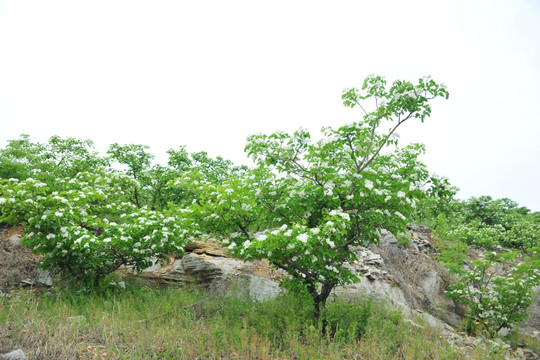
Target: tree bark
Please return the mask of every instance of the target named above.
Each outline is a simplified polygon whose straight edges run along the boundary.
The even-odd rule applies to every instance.
[[[309,284],[308,287],[314,302],[314,316],[317,321],[321,318],[321,313],[324,309],[326,305],[326,302],[331,292],[336,284],[334,283],[323,283],[320,292],[319,292],[314,284]],[[322,328],[321,330],[323,337],[326,333],[326,328],[327,322],[324,317],[322,320]]]

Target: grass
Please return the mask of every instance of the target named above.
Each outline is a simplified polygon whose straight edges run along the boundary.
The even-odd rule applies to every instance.
[[[458,353],[429,328],[414,326],[402,319],[401,314],[369,300],[359,303],[331,302],[327,307],[328,330],[326,335],[321,335],[321,325],[313,320],[309,300],[290,295],[284,295],[274,300],[262,303],[235,296],[216,296],[194,289],[177,288],[159,289],[149,288],[137,283],[130,283],[125,290],[112,288],[90,293],[63,288],[38,296],[26,291],[15,291],[11,299],[0,298],[0,353],[22,348],[30,359],[374,359],[486,359],[485,353],[471,358]]]

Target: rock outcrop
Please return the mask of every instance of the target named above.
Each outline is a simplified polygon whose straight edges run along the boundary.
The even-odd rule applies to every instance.
[[[445,296],[445,290],[450,280],[450,275],[431,255],[436,251],[430,236],[430,230],[425,227],[413,228],[411,240],[408,246],[401,245],[393,235],[385,231],[381,233],[380,244],[354,248],[359,258],[351,266],[362,278],[359,283],[335,289],[334,296],[343,296],[349,298],[357,298],[371,296],[387,301],[411,316],[423,315],[430,324],[444,328],[459,326],[464,311],[453,300]],[[183,258],[175,259],[163,266],[157,264],[143,271],[140,276],[157,284],[200,284],[214,291],[239,291],[250,297],[262,300],[277,296],[280,290],[276,277],[283,274],[271,270],[267,262],[248,262],[230,258],[220,242],[213,240],[205,242],[197,241],[187,247],[188,252]]]
[[[350,265],[360,276],[361,282],[349,286],[336,288],[333,295],[354,298],[369,296],[382,299],[414,317],[423,316],[430,325],[449,331],[460,326],[465,310],[444,294],[453,277],[434,259],[436,251],[430,228],[415,225],[410,227],[410,240],[407,244],[386,231],[381,231],[379,244],[372,244],[354,249],[359,259]],[[143,279],[158,285],[172,284],[177,285],[199,284],[214,292],[234,292],[259,300],[271,299],[280,293],[278,278],[287,275],[271,269],[267,261],[249,262],[231,258],[220,242],[213,240],[206,241],[194,241],[186,247],[186,255],[181,258],[171,258],[170,262],[162,266],[157,264],[143,271],[139,276]],[[0,296],[9,296],[6,289],[18,286],[51,286],[52,282],[49,274],[38,269],[39,257],[33,255],[29,249],[20,244],[22,228],[8,229],[0,229]],[[532,334],[540,332],[540,288],[537,288],[535,301],[529,309],[530,317],[520,328]]]
[[[247,262],[227,257],[220,243],[210,240],[206,242],[198,242],[195,248],[192,244],[189,248],[197,250],[189,253],[179,259],[174,259],[169,263],[162,266],[158,264],[144,270],[139,276],[158,284],[176,284],[180,285],[197,284],[201,285],[212,291],[220,293],[234,291],[258,300],[264,300],[276,297],[280,291],[278,283],[274,281],[276,274],[271,271],[267,263],[263,262]]]
[[[385,231],[381,233],[379,244],[357,249],[359,259],[353,266],[362,277],[359,283],[336,289],[336,294],[348,297],[359,297],[367,295],[382,299],[399,308],[405,313],[414,316],[422,315],[431,325],[449,329],[447,325],[457,327],[462,321],[463,309],[452,300],[445,295],[446,288],[450,280],[450,275],[431,255],[436,251],[430,236],[430,230],[424,227],[413,229],[411,242],[407,245],[401,245],[393,235]],[[355,264],[360,262],[363,266],[359,267]]]

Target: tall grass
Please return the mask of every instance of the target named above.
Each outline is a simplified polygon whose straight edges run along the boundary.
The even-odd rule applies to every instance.
[[[115,289],[87,292],[63,289],[37,297],[26,291],[14,292],[12,299],[0,299],[0,352],[21,348],[33,359],[375,359],[461,359],[470,358],[458,353],[428,328],[415,327],[403,320],[400,314],[370,300],[360,303],[330,302],[325,314],[328,324],[328,332],[321,336],[321,324],[313,321],[312,306],[308,300],[291,295],[284,295],[272,301],[258,302],[236,296],[212,295],[196,289],[155,289],[132,283],[125,290]]]

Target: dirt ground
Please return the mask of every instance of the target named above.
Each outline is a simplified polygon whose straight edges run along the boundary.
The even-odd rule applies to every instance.
[[[27,284],[36,283],[39,277],[38,265],[40,261],[40,257],[33,254],[29,248],[22,246],[12,244],[9,239],[13,236],[23,237],[23,229],[21,226],[15,227],[8,227],[0,225],[0,291],[5,292],[12,288]]]

